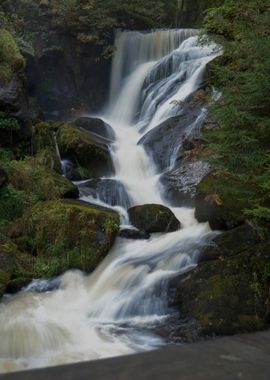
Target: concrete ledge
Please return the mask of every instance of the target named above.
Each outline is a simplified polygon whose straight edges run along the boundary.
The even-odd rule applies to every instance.
[[[214,339],[210,341],[180,346],[169,346],[156,351],[115,358],[36,370],[0,375],[0,380],[149,380],[228,380],[234,379],[257,380],[270,380],[270,331],[258,333],[241,335],[230,337]]]

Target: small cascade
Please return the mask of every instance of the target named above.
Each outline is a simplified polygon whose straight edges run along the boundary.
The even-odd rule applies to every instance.
[[[198,224],[194,217],[194,210],[187,208],[170,208],[182,224],[182,229],[173,233],[153,234],[149,240],[130,240],[119,238],[112,250],[99,267],[89,277],[77,271],[68,272],[56,280],[35,282],[23,291],[0,304],[0,371],[13,370],[109,357],[153,349],[166,343],[166,339],[160,337],[152,331],[158,326],[166,324],[167,319],[174,311],[168,303],[168,284],[171,279],[195,266],[201,249],[214,236],[207,224]],[[200,86],[207,63],[216,56],[215,46],[199,46],[197,30],[186,29],[182,30],[164,30],[147,33],[135,32],[116,32],[116,52],[113,62],[109,105],[101,116],[115,131],[115,140],[110,146],[116,174],[114,178],[103,178],[80,184],[82,200],[113,208],[119,212],[124,226],[129,224],[127,209],[132,205],[156,203],[168,206],[163,200],[160,182],[161,172],[140,142],[149,132],[155,131],[160,124],[175,115],[181,115],[185,103]],[[206,111],[201,108],[201,114],[185,127],[185,133],[199,129]],[[178,139],[170,144],[169,170],[174,167],[178,152]],[[178,107],[174,106],[173,101],[180,103]]]

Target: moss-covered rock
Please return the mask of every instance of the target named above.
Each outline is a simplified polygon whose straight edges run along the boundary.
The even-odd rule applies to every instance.
[[[85,178],[96,178],[113,174],[113,165],[108,146],[96,140],[94,136],[89,132],[83,129],[70,124],[66,124],[60,128],[58,134],[58,141],[60,152],[63,157],[70,157],[76,160],[78,167],[85,169]]]
[[[49,169],[45,166],[40,164],[39,159],[30,157],[20,161],[12,161],[7,167],[9,181],[13,186],[16,189],[24,192],[24,196],[26,203],[34,203],[40,200],[48,200],[62,198],[77,198],[79,194],[77,187],[70,181],[64,177]]]
[[[195,216],[199,222],[209,222],[211,228],[215,230],[226,230],[234,228],[244,223],[246,218],[243,211],[248,208],[249,190],[248,188],[243,188],[234,178],[225,176],[219,173],[212,173],[207,176],[198,184],[195,199]]]
[[[182,276],[178,285],[178,304],[183,315],[195,318],[199,324],[199,329],[201,334],[210,334],[225,335],[259,330],[269,325],[269,309],[270,261],[270,245],[267,243],[255,245],[236,255],[229,256],[224,253],[219,259],[200,264],[195,270]]]
[[[35,277],[51,277],[62,273],[69,269],[79,269],[88,272],[93,271],[106,255],[113,244],[119,230],[119,218],[118,214],[109,209],[93,206],[83,202],[77,201],[56,201],[40,202],[25,214],[22,219],[15,224],[9,233],[21,250],[31,252],[35,257],[35,261],[33,271]]]
[[[23,210],[23,196],[22,192],[16,190],[12,185],[8,184],[0,189],[0,231],[6,228],[8,224],[12,222],[18,218],[22,216]]]
[[[101,119],[93,117],[80,117],[74,121],[74,124],[78,127],[82,128],[88,131],[96,134],[99,135],[104,138],[110,140],[108,141],[113,141],[115,138],[115,134],[113,128]]]
[[[216,236],[212,241],[211,245],[205,247],[201,254],[199,258],[199,262],[203,262],[217,259],[222,260],[229,256],[234,256],[245,251],[246,250],[251,247],[254,246],[260,242],[260,238],[257,231],[253,227],[251,224],[246,223],[236,228],[225,232],[224,232]]]
[[[177,219],[170,209],[164,206],[155,204],[146,204],[148,205],[137,206],[133,207],[128,210],[129,217],[131,222],[135,227],[148,233],[163,232],[170,232],[178,230],[180,228],[181,224]]]
[[[14,74],[15,73],[25,67],[25,62],[23,56],[22,56],[18,47],[12,35],[8,31],[4,29],[0,29],[0,82],[6,83],[10,82]]]
[[[7,291],[17,291],[23,286],[31,281],[35,277],[35,273],[33,271],[35,258],[29,254],[23,253],[19,251],[17,245],[4,235],[0,234],[0,298]]]

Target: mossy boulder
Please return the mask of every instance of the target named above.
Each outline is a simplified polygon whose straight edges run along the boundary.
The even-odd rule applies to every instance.
[[[181,224],[175,216],[170,209],[162,205],[154,204],[145,204],[147,205],[137,206],[133,207],[128,210],[129,217],[132,224],[137,228],[148,233],[163,232],[170,232],[178,230],[181,226]]]
[[[184,317],[191,317],[197,319],[199,326],[199,333],[202,335],[227,335],[258,330],[262,329],[269,326],[270,306],[269,290],[270,282],[270,247],[269,243],[254,244],[249,247],[245,246],[244,241],[242,241],[242,252],[239,244],[236,250],[225,248],[223,252],[213,260],[202,263],[194,270],[181,276],[178,284],[177,297],[177,302],[181,312]]]
[[[259,243],[261,240],[256,229],[251,225],[246,223],[234,229],[226,231],[218,235],[212,240],[211,244],[206,246],[199,257],[199,263],[204,262],[212,260],[222,260],[229,256],[234,256],[238,254]]]
[[[53,170],[51,170],[45,166],[40,164],[38,158],[27,157],[27,159],[19,161],[11,161],[9,165],[6,168],[10,184],[12,184],[15,189],[23,192],[26,202],[30,204],[40,200],[49,200],[61,198],[78,198],[79,194],[78,188],[70,181],[66,178],[58,174]]]
[[[70,124],[66,124],[59,129],[59,130],[57,139],[62,158],[70,158],[76,161],[77,166],[84,169],[84,175],[81,177],[88,178],[97,178],[110,175],[114,172],[113,165],[108,146],[97,140],[94,135],[82,128]]]
[[[107,254],[114,242],[119,230],[119,226],[120,222],[118,214],[109,209],[93,206],[83,202],[63,200],[64,201],[53,201],[41,202],[36,205],[17,222],[10,231],[10,235],[18,245],[21,250],[30,252],[35,257],[35,261],[33,271],[36,277],[50,277],[58,275],[69,269],[79,269],[88,272],[94,270]]]
[[[195,201],[195,217],[200,222],[209,222],[210,226],[213,230],[226,230],[234,228],[244,223],[246,219],[243,211],[248,208],[249,190],[248,188],[243,188],[239,182],[231,176],[227,176],[221,173],[216,172],[212,172],[203,179],[197,186]]]
[[[25,61],[12,35],[8,31],[4,29],[0,29],[0,82],[5,83],[10,82],[14,74],[25,67]]]
[[[110,125],[106,123],[102,120],[98,118],[92,117],[81,117],[77,119],[76,119],[74,123],[77,127],[83,128],[89,132],[94,133],[100,136],[109,141],[113,141],[115,138],[115,133],[113,129]]]
[[[30,282],[35,276],[33,271],[35,258],[28,254],[20,252],[16,244],[11,240],[2,234],[0,234],[0,298],[6,291],[13,292],[20,290],[20,288]]]

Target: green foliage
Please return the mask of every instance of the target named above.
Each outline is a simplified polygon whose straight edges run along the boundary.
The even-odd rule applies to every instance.
[[[23,68],[25,64],[24,58],[22,56],[16,42],[12,36],[8,31],[4,29],[0,29],[0,80],[6,83],[10,81],[14,73]]]
[[[269,98],[270,84],[270,15],[266,0],[252,0],[248,1],[240,0],[226,0],[223,6],[209,11],[205,23],[205,29],[217,42],[222,44],[224,49],[224,56],[219,58],[211,64],[212,83],[217,86],[222,93],[222,98],[212,107],[211,112],[213,118],[218,121],[218,126],[207,131],[206,135],[209,149],[212,154],[212,164],[217,168],[234,176],[239,184],[239,189],[249,189],[250,194],[248,199],[246,199],[247,207],[246,213],[249,217],[270,222],[270,198],[269,194],[270,182],[270,144],[270,102]]]
[[[9,223],[14,220],[18,218],[22,215],[23,208],[23,204],[21,194],[21,192],[17,191],[11,184],[0,189],[0,229],[4,227]]]

